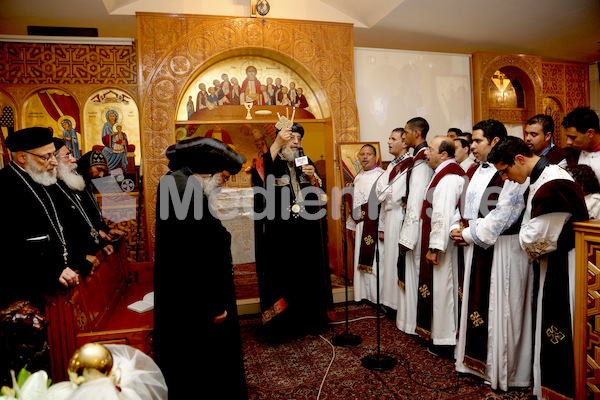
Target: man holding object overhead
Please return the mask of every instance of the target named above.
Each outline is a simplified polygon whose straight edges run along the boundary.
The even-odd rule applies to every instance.
[[[278,124],[277,138],[269,149],[252,167],[252,180],[255,191],[254,205],[255,213],[255,254],[263,323],[270,339],[280,339],[310,333],[317,333],[325,329],[332,316],[333,306],[327,248],[325,200],[322,195],[322,182],[311,159],[303,158],[308,164],[297,166],[296,161],[299,157],[304,130],[299,123]]]

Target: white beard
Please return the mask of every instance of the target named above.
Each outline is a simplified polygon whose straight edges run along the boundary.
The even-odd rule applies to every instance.
[[[56,169],[47,170],[35,163],[32,155],[26,154],[28,160],[27,164],[22,168],[29,174],[33,181],[44,186],[50,186],[57,183],[57,173]]]
[[[205,196],[209,199],[210,199],[212,194],[216,195],[220,192],[219,191],[215,191],[221,187],[221,185],[219,181],[219,177],[216,174],[204,181],[202,185]]]
[[[297,149],[293,149],[287,145],[286,145],[281,149],[281,153],[282,157],[287,161],[292,162],[296,161],[294,160],[299,157],[299,153]]]
[[[66,165],[60,162],[57,168],[58,176],[71,190],[78,191],[83,191],[85,188],[85,181],[83,177],[75,172],[76,164],[70,164]]]

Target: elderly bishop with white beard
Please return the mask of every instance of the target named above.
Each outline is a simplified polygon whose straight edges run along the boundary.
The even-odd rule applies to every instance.
[[[84,178],[76,172],[77,162],[71,151],[62,139],[54,138],[55,155],[58,162],[57,171],[57,184],[50,187],[49,192],[55,202],[60,220],[63,226],[68,249],[72,263],[82,275],[92,274],[94,268],[99,267],[99,260],[96,255],[106,245],[94,223],[93,217],[87,212],[83,203],[83,197],[86,184]],[[112,246],[105,251],[112,252]]]
[[[169,388],[169,399],[190,398],[189,392],[199,392],[191,398],[221,399],[247,399],[247,393],[235,293],[231,247],[231,235],[219,219],[227,216],[218,213],[213,201],[230,176],[238,173],[246,159],[219,140],[201,137],[180,141],[166,150],[170,171],[161,178],[158,188],[154,280],[155,305],[154,314],[154,359],[162,371]]]
[[[298,157],[304,135],[304,128],[295,122],[292,127],[278,130],[276,139],[267,152],[258,159],[252,169],[252,181],[255,188],[254,204],[255,218],[255,254],[263,323],[269,338],[276,340],[288,339],[294,336],[318,333],[326,329],[333,314],[333,306],[327,248],[325,200],[321,197],[323,184],[312,161],[297,167],[295,161]]]
[[[3,254],[2,271],[3,287],[0,293],[0,309],[5,308],[16,300],[26,300],[43,312],[45,304],[45,295],[61,287],[76,286],[79,282],[79,275],[74,271],[75,267],[71,264],[62,222],[58,216],[56,203],[49,194],[49,187],[57,183],[57,161],[54,154],[55,148],[52,138],[52,132],[46,128],[35,127],[23,129],[9,134],[6,140],[6,144],[12,155],[12,161],[0,171],[0,185],[3,189],[3,194],[0,198],[0,207],[3,211],[3,224],[4,229],[0,230],[0,250]]]

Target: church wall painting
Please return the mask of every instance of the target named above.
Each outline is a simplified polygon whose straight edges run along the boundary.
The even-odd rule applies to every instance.
[[[124,170],[131,170],[141,162],[141,151],[139,127],[139,113],[137,105],[127,92],[112,88],[104,88],[92,93],[85,102],[83,114],[85,152],[93,150],[101,150],[107,157],[109,164],[109,169],[113,170],[120,168]]]
[[[183,93],[178,108],[177,121],[213,119],[218,114],[213,111],[220,107],[233,106],[243,106],[245,102],[252,102],[253,115],[259,107],[264,115],[277,115],[274,111],[268,114],[268,109],[272,106],[296,107],[301,117],[313,119],[322,119],[324,114],[320,107],[317,97],[311,88],[312,83],[288,66],[278,61],[266,57],[250,56],[240,56],[226,59],[202,71],[198,76],[193,79]],[[246,114],[245,110],[239,117],[245,118]]]
[[[46,127],[50,129],[56,137],[65,139],[65,142],[72,151],[77,159],[82,155],[81,151],[84,141],[81,136],[81,128],[79,106],[75,98],[69,93],[61,89],[49,88],[44,88],[36,91],[27,97],[23,105],[22,120],[22,127]]]

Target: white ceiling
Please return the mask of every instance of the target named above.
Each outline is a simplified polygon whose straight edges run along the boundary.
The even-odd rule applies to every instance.
[[[600,0],[351,0],[269,0],[271,10],[266,18],[276,18],[354,23],[354,46],[470,54],[477,51],[483,51],[543,56],[544,61],[565,61],[591,63],[600,61]],[[0,0],[0,34],[26,35],[28,25],[71,27],[96,27],[102,37],[137,37],[135,12],[153,12],[237,16],[250,16],[250,0],[224,0],[218,1],[196,0]]]

